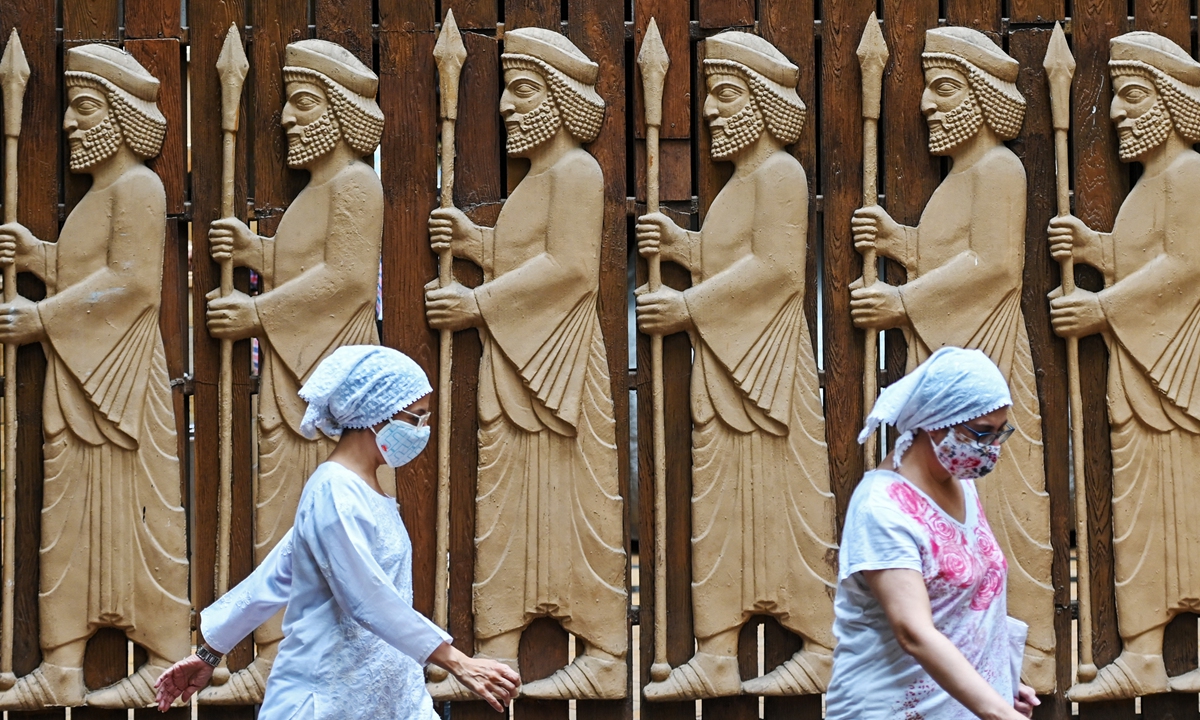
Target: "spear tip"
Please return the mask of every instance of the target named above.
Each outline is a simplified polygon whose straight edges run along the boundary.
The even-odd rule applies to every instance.
[[[652,73],[665,75],[670,63],[666,48],[657,25],[656,20],[653,16],[650,20],[636,61],[644,76]]]
[[[1049,75],[1058,72],[1065,72],[1069,77],[1073,76],[1076,66],[1076,62],[1067,43],[1065,34],[1060,23],[1056,22],[1045,57],[1043,66]]]
[[[0,57],[0,85],[3,85],[6,91],[12,86],[24,87],[30,75],[31,71],[17,29],[13,27],[8,42],[2,57]]]
[[[467,52],[464,44],[452,10],[448,10],[433,51],[436,64],[441,68],[449,64],[461,68],[467,56]]]
[[[245,78],[249,69],[249,65],[237,26],[231,22],[217,60],[216,67],[223,81],[235,80],[240,84]]]
[[[1076,63],[1068,45],[1060,23],[1056,23],[1046,54],[1043,66],[1047,75],[1051,105],[1053,127],[1057,130],[1065,130],[1069,128],[1069,113],[1070,91]]]
[[[856,54],[864,71],[868,68],[876,69],[881,73],[890,55],[886,41],[880,28],[876,13],[872,12],[865,26]]]

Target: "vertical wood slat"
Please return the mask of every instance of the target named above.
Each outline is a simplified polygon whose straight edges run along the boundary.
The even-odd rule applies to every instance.
[[[886,210],[899,223],[916,227],[927,202],[941,179],[941,160],[928,152],[928,129],[920,105],[925,83],[921,55],[924,49],[926,30],[938,26],[938,4],[936,0],[885,0],[882,27],[891,55],[884,81],[883,106],[879,135],[881,153],[879,159],[881,190],[885,195]],[[907,344],[901,330],[894,329],[886,332],[885,378],[887,385],[905,375],[907,362]],[[884,277],[893,285],[903,284],[908,278],[907,270],[899,263],[889,260],[885,264]]]
[[[534,26],[559,31],[561,21],[561,0],[497,0],[504,3],[504,20],[506,30]]]
[[[307,0],[260,0],[253,5],[254,40],[249,49],[251,72],[246,85],[253,90],[244,93],[244,101],[250,104],[250,116],[248,146],[252,152],[254,210],[260,235],[272,236],[283,213],[305,184],[307,172],[289,169],[286,162],[287,152],[286,137],[280,123],[286,96],[282,72],[286,44],[307,38]]]
[[[198,611],[214,600],[220,483],[218,429],[221,410],[218,405],[219,343],[208,334],[205,323],[206,294],[219,285],[219,267],[210,257],[207,235],[210,223],[220,217],[223,137],[219,120],[221,93],[216,61],[230,24],[243,28],[246,16],[243,1],[195,0],[189,3],[190,68],[192,167],[192,294],[195,446],[192,560],[192,601]],[[231,582],[245,572],[248,531],[250,478],[248,436],[248,340],[234,345],[235,378],[234,389],[234,473],[232,533],[243,540],[242,546],[232,543]],[[245,131],[238,138],[235,178],[235,208],[245,208],[248,144]],[[253,718],[253,708],[200,707],[199,718]],[[230,660],[232,668],[249,660],[245,643]],[[252,94],[250,85],[243,94],[240,128],[248,128],[246,97]],[[245,289],[246,275],[244,269],[235,275],[239,289]]]
[[[1125,30],[1126,10],[1125,0],[1096,0],[1073,4],[1072,48],[1077,62],[1072,101],[1073,125],[1075,214],[1089,226],[1101,231],[1110,231],[1121,201],[1128,191],[1128,169],[1118,161],[1115,131],[1107,114],[1112,92],[1107,68],[1109,39]],[[1087,494],[1092,607],[1095,664],[1100,667],[1114,660],[1121,648],[1115,613],[1112,537],[1112,497],[1110,441],[1106,404],[1107,352],[1100,336],[1092,336],[1079,341],[1080,370],[1085,422],[1086,477],[1082,484]],[[1128,718],[1134,717],[1134,701],[1080,704],[1078,713],[1081,720]],[[1087,290],[1099,290],[1103,283],[1098,273],[1092,268],[1076,265],[1076,283]]]
[[[947,24],[965,26],[989,34],[996,40],[1001,29],[1001,17],[1003,10],[1003,4],[994,0],[946,0],[946,16]]]
[[[498,0],[443,0],[441,5],[443,16],[447,10],[453,10],[456,23],[461,30],[494,30],[498,20]]]
[[[59,154],[62,117],[59,103],[55,17],[30,3],[0,3],[0,43],[7,44],[10,31],[17,27],[32,72],[25,93],[18,161],[19,193],[18,220],[42,240],[54,241],[58,235],[57,214],[45,210],[57,206],[60,185]],[[18,676],[31,672],[41,660],[39,636],[40,529],[43,492],[42,417],[42,392],[45,374],[45,359],[40,344],[22,346],[17,354],[18,419],[17,466],[4,472],[15,472],[17,492],[15,508],[5,510],[16,525],[13,659],[14,671]],[[44,298],[44,287],[34,276],[24,273],[18,276],[18,293],[30,299]],[[61,708],[37,712],[8,714],[15,720],[51,720],[65,717]]]
[[[1065,19],[1065,5],[1064,0],[1009,0],[1009,17],[1011,23],[1039,23]]]
[[[127,40],[124,48],[160,81],[158,104],[167,120],[167,131],[160,154],[146,164],[158,174],[163,183],[166,195],[168,215],[179,215],[183,213],[187,199],[187,121],[184,98],[185,87],[181,48],[178,39]]]
[[[663,90],[662,125],[660,131],[660,201],[689,201],[692,195],[691,150],[691,50],[689,36],[689,4],[675,0],[639,0],[634,6],[634,42],[631,57],[636,61],[650,19],[655,17],[670,63]],[[645,200],[645,112],[640,72],[635,64],[631,69],[632,92],[624,95],[632,95],[632,113],[635,193],[639,200]]]
[[[1181,46],[1185,52],[1191,54],[1191,33],[1190,10],[1187,0],[1139,0],[1133,3],[1134,29],[1141,31],[1151,31],[1164,36]]]
[[[706,29],[713,28],[745,27],[753,25],[755,21],[755,0],[697,0],[698,19],[701,27]]]
[[[380,104],[386,118],[380,165],[384,188],[385,218],[382,256],[384,305],[383,344],[402,350],[420,364],[430,378],[438,377],[438,338],[425,323],[423,286],[437,275],[436,259],[429,249],[427,215],[436,205],[437,171],[437,71],[433,60],[435,0],[380,0],[379,5],[379,40]],[[397,490],[402,516],[413,543],[414,608],[432,617],[434,592],[437,460],[436,453],[425,452],[397,471]],[[435,426],[429,447],[437,447]]]
[[[482,344],[477,330],[469,329],[454,334],[452,402],[451,512],[449,629],[459,650],[474,656],[473,585],[474,581],[478,452],[478,420],[477,397]],[[499,102],[501,79],[498,42],[494,37],[472,32],[462,33],[467,53],[459,88],[459,120],[456,126],[456,156],[455,207],[466,208],[473,222],[494,227],[503,191],[502,175],[504,139],[499,128]],[[452,715],[463,720],[488,720],[496,715],[484,702],[452,702]],[[455,280],[473,288],[484,280],[481,269],[467,260],[455,261]],[[424,252],[429,253],[427,241]]]
[[[317,37],[334,42],[344,47],[370,68],[374,67],[374,47],[372,39],[372,8],[370,2],[338,0],[315,0],[315,16]]]
[[[1057,690],[1052,696],[1042,696],[1042,705],[1035,710],[1037,719],[1067,720],[1072,710],[1063,693],[1073,680],[1071,672],[1072,640],[1070,628],[1070,555],[1071,511],[1069,436],[1065,343],[1051,332],[1047,293],[1060,284],[1059,265],[1049,256],[1045,227],[1056,212],[1054,136],[1050,116],[1048,85],[1042,66],[1051,31],[1043,29],[1020,29],[1009,34],[1009,52],[1022,65],[1017,86],[1028,102],[1022,134],[1011,144],[1027,171],[1026,245],[1022,302],[1038,384],[1047,490],[1050,496],[1051,545],[1053,549],[1052,576],[1054,591],[1057,674]]]
[[[569,0],[567,36],[586,55],[599,64],[600,72],[596,89],[607,105],[600,134],[587,148],[601,166],[604,177],[604,216],[598,284],[597,308],[607,356],[614,413],[619,476],[618,487],[623,503],[622,537],[626,554],[624,585],[629,592],[631,552],[629,536],[634,519],[629,516],[630,500],[629,424],[627,299],[626,174],[626,98],[630,96],[626,85],[624,33],[615,33],[611,29],[623,26],[624,16],[621,4],[602,0]],[[576,712],[580,720],[628,720],[631,716],[632,703],[620,701],[579,701]],[[630,645],[627,660],[627,678],[631,677],[633,649]],[[626,611],[626,638],[632,640],[631,625]],[[583,650],[582,643],[577,642],[577,653]],[[632,685],[627,683],[628,692],[633,692]],[[627,606],[633,600],[627,595]]]
[[[181,34],[181,3],[169,0],[125,0],[125,38],[130,39],[179,38]]]
[[[861,276],[861,258],[853,246],[850,225],[852,213],[860,204],[862,192],[862,157],[861,83],[856,51],[864,25],[876,5],[868,0],[848,0],[823,6],[821,105],[822,186],[824,198],[824,321],[825,369],[836,368],[839,372],[826,372],[825,411],[831,482],[836,501],[839,536],[849,499],[863,472],[863,454],[855,438],[864,418],[861,388],[863,368],[864,333],[852,327],[849,310],[849,284]]]
[[[64,41],[117,41],[119,34],[120,17],[118,3],[114,0],[61,0],[61,7]],[[31,10],[38,12],[45,12],[45,7]]]

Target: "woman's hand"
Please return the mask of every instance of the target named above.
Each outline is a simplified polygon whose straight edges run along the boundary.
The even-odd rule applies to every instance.
[[[193,653],[192,655],[176,663],[164,672],[155,683],[157,704],[160,712],[166,712],[180,695],[185,703],[198,691],[208,685],[215,668]]]
[[[1014,702],[1014,708],[1027,718],[1032,718],[1033,708],[1041,704],[1040,699],[1037,698],[1034,690],[1030,687],[1020,683],[1017,696]]]
[[[517,695],[521,681],[517,672],[501,662],[485,658],[471,658],[447,643],[442,643],[428,658],[428,662],[445,669],[456,677],[460,683],[478,695],[498,712],[504,712],[508,705]]]

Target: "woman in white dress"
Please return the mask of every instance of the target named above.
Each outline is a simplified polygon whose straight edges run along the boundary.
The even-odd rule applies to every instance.
[[[1018,681],[1027,625],[1006,616],[1007,564],[987,522],[974,482],[992,470],[1012,429],[1006,419],[1011,396],[1000,370],[980,350],[941,348],[912,373],[885,389],[870,413],[860,443],[884,423],[894,425],[898,434],[894,449],[877,469],[867,473],[853,494],[846,517],[839,554],[839,580],[835,604],[834,633],[838,641],[827,699],[827,720],[942,720],[977,717],[992,720],[1023,720],[1039,702],[1031,689]]]
[[[516,694],[521,679],[503,663],[469,657],[449,644],[451,637],[413,609],[411,543],[394,500],[382,492],[375,473],[384,463],[395,468],[412,460],[427,444],[431,385],[422,369],[399,351],[377,346],[344,346],[322,361],[299,393],[309,404],[300,429],[311,438],[319,431],[339,441],[334,451],[307,481],[292,528],[255,572],[200,614],[205,645],[163,673],[157,684],[158,709],[165,711],[181,694],[184,701],[208,684],[221,657],[277,611],[285,608],[284,637],[267,684],[258,720],[320,720],[328,718],[431,720],[435,717],[422,671],[427,662],[444,668],[500,712]]]

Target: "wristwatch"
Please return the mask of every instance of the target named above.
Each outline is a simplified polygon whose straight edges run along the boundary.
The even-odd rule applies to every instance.
[[[214,668],[218,666],[222,660],[222,656],[212,652],[206,645],[202,644],[196,648],[196,655],[205,662]]]

